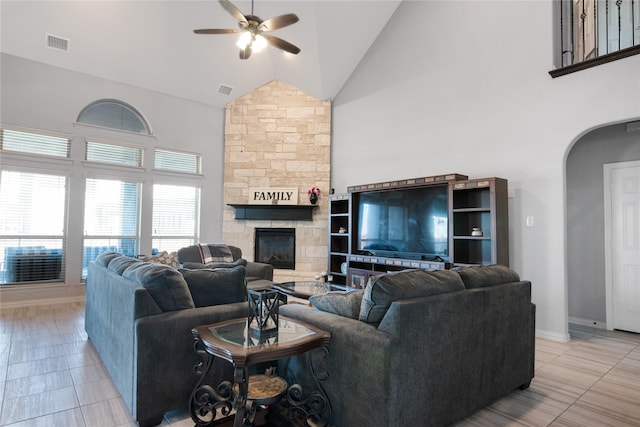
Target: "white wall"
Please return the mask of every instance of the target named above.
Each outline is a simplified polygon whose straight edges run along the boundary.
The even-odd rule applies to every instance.
[[[510,265],[525,279],[532,281],[533,299],[537,306],[538,335],[560,340],[568,340],[565,186],[564,169],[566,154],[573,143],[588,130],[605,124],[637,119],[640,115],[640,56],[635,56],[555,79],[547,74],[552,68],[552,1],[493,2],[485,1],[404,1],[342,90],[334,100],[332,186],[338,192],[345,192],[348,185],[457,172],[474,177],[498,176],[508,179],[514,196],[510,201]],[[534,216],[534,227],[524,226],[524,216]]]
[[[82,109],[94,101],[107,98],[120,100],[134,107],[145,116],[153,131],[154,138],[139,138],[136,142],[145,146],[148,153],[157,147],[200,153],[203,160],[203,176],[195,181],[201,186],[201,220],[200,241],[219,242],[222,234],[222,191],[224,156],[224,110],[219,108],[43,64],[2,53],[1,60],[1,87],[0,122],[2,126],[7,126],[58,132],[74,135],[72,142],[72,161],[68,171],[72,185],[82,185],[84,175],[87,171],[82,162],[84,136],[89,134],[98,135],[101,131],[73,125]],[[9,289],[2,289],[2,304],[36,298],[42,300],[56,298],[66,298],[81,295],[82,287],[80,281],[82,224],[84,200],[80,197],[71,197],[69,203],[69,233],[77,239],[70,241],[67,248],[66,284],[57,286],[41,285],[22,285]],[[188,179],[168,174],[163,177],[156,175],[154,181],[175,184]],[[150,250],[151,239],[141,240],[141,251]],[[151,231],[150,221],[144,221],[144,205],[142,226]],[[150,187],[154,182],[150,182],[148,173],[143,184]],[[151,171],[152,165],[146,165],[147,172]],[[105,131],[104,138],[109,138],[109,133]],[[96,174],[105,172],[89,171]]]

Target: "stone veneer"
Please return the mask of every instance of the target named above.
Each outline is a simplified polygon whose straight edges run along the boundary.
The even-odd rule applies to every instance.
[[[328,199],[330,180],[331,107],[330,101],[322,101],[278,81],[273,81],[227,104],[225,122],[224,208],[222,241],[240,247],[244,257],[251,261],[254,256],[255,228],[296,228],[296,270],[275,269],[273,281],[280,282],[295,280],[313,280],[316,274],[327,269],[328,215]],[[250,188],[298,187],[298,204],[310,204],[306,190],[315,184],[320,188],[321,194],[311,221],[253,220],[235,220],[235,211],[228,204],[248,204]]]

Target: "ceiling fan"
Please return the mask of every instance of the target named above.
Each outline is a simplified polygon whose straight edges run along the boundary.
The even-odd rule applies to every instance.
[[[222,7],[238,20],[239,29],[196,29],[193,33],[200,34],[223,34],[242,33],[240,38],[237,43],[240,48],[240,60],[248,59],[253,51],[257,52],[264,48],[268,43],[284,51],[294,54],[298,54],[301,50],[296,46],[280,38],[264,33],[291,25],[299,21],[299,19],[297,15],[291,13],[278,16],[264,21],[260,18],[254,15],[253,8],[254,0],[252,0],[251,15],[245,15],[228,0],[219,0]]]

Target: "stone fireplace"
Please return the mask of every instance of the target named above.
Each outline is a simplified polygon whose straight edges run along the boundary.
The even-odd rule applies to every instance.
[[[260,262],[271,264],[275,268],[282,269],[295,270],[295,248],[296,244],[295,235],[295,228],[255,228],[255,237],[254,260]]]
[[[294,269],[274,266],[274,281],[313,280],[316,274],[327,269],[328,215],[328,201],[330,178],[331,105],[329,101],[322,101],[281,82],[273,81],[238,98],[227,105],[225,119],[224,201],[222,241],[240,247],[245,257],[251,261],[256,260],[256,229],[291,229],[295,230]],[[251,188],[298,188],[297,205],[310,205],[307,190],[316,184],[322,192],[311,219],[291,219],[278,216],[260,219],[236,219],[236,211],[232,204],[248,204]]]

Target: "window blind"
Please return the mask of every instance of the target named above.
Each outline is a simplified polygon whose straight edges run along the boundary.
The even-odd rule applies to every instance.
[[[64,228],[66,213],[67,178],[63,176],[3,170],[0,176],[0,284],[23,282],[59,281],[64,280]]]
[[[111,251],[133,256],[137,254],[139,230],[139,213],[141,185],[139,183],[116,180],[87,178],[85,188],[84,231],[83,258],[83,266],[82,277],[85,278],[89,262],[93,260],[101,253]]]
[[[152,244],[154,249],[172,251],[196,243],[199,224],[199,205],[200,191],[198,187],[155,184],[153,188]]]
[[[201,172],[201,157],[196,154],[179,152],[162,149],[155,149],[155,155],[154,168],[159,169],[168,170],[172,171],[196,174]]]
[[[17,131],[6,129],[2,129],[0,135],[0,149],[4,151],[10,151],[58,157],[68,158],[70,154],[70,141],[68,138],[56,137],[48,135],[39,134]]]
[[[86,154],[85,159],[91,161],[114,164],[125,166],[131,166],[138,167],[142,166],[142,149],[138,147],[134,147],[91,141],[86,141]]]

